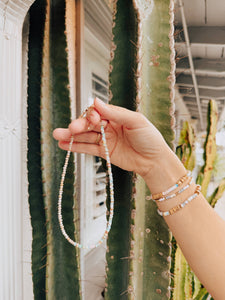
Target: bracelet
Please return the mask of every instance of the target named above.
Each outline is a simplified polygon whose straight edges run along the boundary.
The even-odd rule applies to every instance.
[[[190,187],[190,186],[193,182],[193,178],[192,177],[188,184],[176,192],[172,194],[165,197],[163,197],[152,201],[158,202],[162,202],[169,199],[173,198],[178,195],[180,194]]]
[[[188,171],[188,173],[181,177],[175,184],[176,185],[174,185],[165,191],[157,194],[152,195],[152,200],[156,200],[159,199],[168,194],[174,190],[182,184],[187,178],[191,176],[191,171]]]
[[[183,202],[172,208],[168,211],[163,212],[158,209],[157,210],[158,214],[161,216],[166,217],[164,216],[169,216],[175,213],[180,210],[184,207],[200,194],[201,188],[200,184],[199,186],[198,184],[196,187],[195,193],[188,198]]]

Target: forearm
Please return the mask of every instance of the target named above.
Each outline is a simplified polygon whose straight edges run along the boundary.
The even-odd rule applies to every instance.
[[[170,216],[164,218],[181,248],[184,255],[195,274],[215,299],[224,299],[225,295],[225,223],[215,212],[201,194],[200,194],[183,208]],[[145,179],[145,180],[153,194],[159,193],[166,190],[176,182],[180,178],[187,173],[187,172],[179,160],[173,152],[167,149],[164,156],[161,160],[157,162],[155,166]],[[182,193],[171,199],[158,203],[160,211],[167,211],[173,207],[181,203],[195,192],[196,185],[193,182],[190,187]]]

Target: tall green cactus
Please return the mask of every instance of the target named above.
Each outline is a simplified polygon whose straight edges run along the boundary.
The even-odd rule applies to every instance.
[[[158,1],[148,1],[148,10],[142,12],[143,24],[142,22],[143,33],[142,50],[143,58],[142,65],[141,96],[140,109],[160,131],[171,148],[173,148],[174,133],[173,128],[173,105],[171,97],[173,90],[171,88],[171,82],[174,75],[172,69],[174,63],[173,59],[171,60],[172,49],[170,49],[170,38],[173,39],[173,33],[171,37],[171,31],[173,24],[171,24],[171,5],[173,1],[165,0],[167,1],[156,0]],[[165,222],[157,213],[155,203],[151,201],[146,201],[145,205],[144,244],[143,267],[144,276],[143,277],[143,292],[140,299],[167,299],[169,296],[169,284],[170,280],[169,276],[170,264],[170,247],[171,235]],[[146,192],[145,199],[148,199],[149,192],[146,185],[146,190],[141,193],[141,199]]]
[[[178,245],[177,247],[173,269],[174,269],[174,278],[173,282],[174,286],[173,293],[173,300],[186,299],[202,300],[207,298],[209,295],[205,288],[201,287],[201,284],[189,267]],[[207,134],[204,146],[204,158],[205,162],[198,175],[197,180],[198,184],[203,184],[203,194],[206,196],[209,183],[210,183],[213,167],[216,156],[216,142],[215,137],[217,129],[217,106],[215,101],[211,100],[208,106],[208,119]],[[185,121],[183,129],[181,132],[180,144],[177,148],[178,157],[187,164],[187,169],[192,170],[194,166],[193,161],[194,146],[193,131],[188,123]],[[221,197],[225,189],[225,179],[223,179],[219,185],[208,199],[208,201],[213,208],[216,203]]]
[[[145,1],[150,8],[145,16],[144,22],[140,23],[143,16],[138,14],[143,10],[141,1],[119,0],[114,2],[113,48],[110,78],[110,88],[113,104],[135,110],[137,106],[159,129],[171,147],[174,136],[171,124],[172,122],[169,78],[171,69],[169,40],[170,24],[169,7],[170,1],[153,1]],[[115,190],[115,208],[114,219],[108,241],[107,266],[106,299],[168,299],[170,248],[170,233],[163,219],[157,215],[155,205],[144,199],[149,199],[149,191],[142,179],[138,177],[137,184],[135,177],[130,173],[113,166],[113,171]]]
[[[69,83],[68,76],[68,67],[67,46],[65,26],[65,18],[66,2],[62,0],[53,0],[43,1],[39,0],[31,7],[30,14],[31,32],[30,30],[29,49],[28,116],[29,117],[28,128],[29,141],[28,146],[28,167],[30,212],[33,229],[33,246],[32,255],[34,295],[35,299],[80,299],[79,267],[77,250],[64,239],[59,227],[57,212],[57,203],[61,172],[64,163],[65,153],[59,149],[52,137],[52,130],[57,127],[66,127],[70,121],[70,96],[68,88]],[[75,229],[73,221],[74,217],[73,213],[74,199],[73,191],[74,181],[74,163],[71,157],[68,168],[68,175],[65,179],[62,212],[65,228],[69,235],[73,238]],[[33,173],[34,156],[39,157],[38,162],[35,167],[39,170],[38,174]],[[38,211],[35,204],[39,201],[40,210]],[[33,182],[39,183],[38,188],[31,184]],[[39,137],[34,140],[33,132]],[[37,28],[41,28],[36,34]],[[34,124],[33,119],[38,120]],[[40,233],[38,238],[36,232]]]
[[[28,152],[27,157],[28,179],[29,184],[28,188],[29,194],[29,202],[31,217],[32,233],[33,237],[32,244],[32,267],[33,289],[35,299],[45,299],[46,291],[46,286],[45,282],[46,278],[46,264],[47,242],[47,232],[45,222],[45,211],[44,206],[42,177],[41,164],[41,146],[40,142],[41,138],[40,126],[40,114],[41,84],[42,62],[43,44],[44,28],[45,20],[46,0],[34,2],[30,10],[29,50],[28,57],[28,105],[27,109],[28,121]]]
[[[131,270],[131,246],[132,232],[131,234],[132,218],[131,214],[134,207],[132,198],[133,180],[133,174],[114,166],[112,168],[114,182],[115,202],[114,215],[112,227],[108,240],[108,246],[109,250],[107,254],[107,273],[106,290],[105,299],[127,299],[127,295],[131,292],[129,289],[129,278]],[[114,7],[113,47],[114,51],[112,51],[113,58],[111,66],[112,70],[110,76],[110,89],[112,96],[111,103],[125,107],[135,111],[136,107],[136,98],[137,88],[136,90],[137,48],[138,32],[137,13],[131,0],[118,0]]]

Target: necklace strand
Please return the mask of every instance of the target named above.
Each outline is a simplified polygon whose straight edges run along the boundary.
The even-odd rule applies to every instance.
[[[64,182],[68,164],[71,152],[74,139],[72,135],[66,157],[61,178],[60,186],[58,200],[58,218],[61,231],[67,241],[75,247],[80,248],[87,249],[91,249],[96,248],[103,243],[104,240],[107,239],[112,223],[114,211],[114,191],[113,180],[111,164],[109,155],[109,151],[107,146],[104,128],[103,124],[101,124],[101,131],[103,147],[104,146],[107,165],[109,179],[110,197],[110,202],[109,217],[107,222],[106,229],[102,237],[96,244],[92,245],[83,245],[79,243],[76,242],[70,238],[66,232],[63,224],[62,211],[62,199]]]

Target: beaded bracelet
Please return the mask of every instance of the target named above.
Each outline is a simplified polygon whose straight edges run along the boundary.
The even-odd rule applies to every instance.
[[[188,184],[176,192],[165,197],[164,197],[154,200],[156,202],[162,202],[164,201],[175,197],[183,192],[188,189],[193,182],[193,178],[192,177]]]
[[[168,216],[172,215],[183,208],[195,198],[199,195],[201,190],[201,186],[199,185],[197,185],[196,188],[195,193],[188,198],[183,202],[174,207],[167,211],[163,212],[158,209],[157,210],[158,214],[161,216]]]
[[[61,179],[58,200],[58,218],[61,231],[67,241],[75,247],[80,248],[87,249],[91,249],[96,248],[103,243],[103,242],[108,236],[112,224],[114,209],[114,194],[113,179],[110,159],[109,155],[109,151],[106,143],[106,139],[105,135],[104,126],[105,125],[101,124],[101,129],[102,141],[105,151],[109,179],[110,197],[110,205],[109,218],[107,222],[106,229],[103,236],[102,237],[96,244],[92,245],[83,245],[79,243],[76,242],[70,238],[66,232],[63,224],[62,213],[62,198],[64,181],[68,164],[69,159],[71,152],[74,139],[73,135],[70,140],[69,149],[66,156],[62,174]]]
[[[157,194],[152,195],[152,200],[156,200],[162,198],[162,197],[167,195],[178,187],[189,177],[191,176],[191,171],[188,171],[187,174],[186,174],[179,179],[174,185],[165,191]]]

